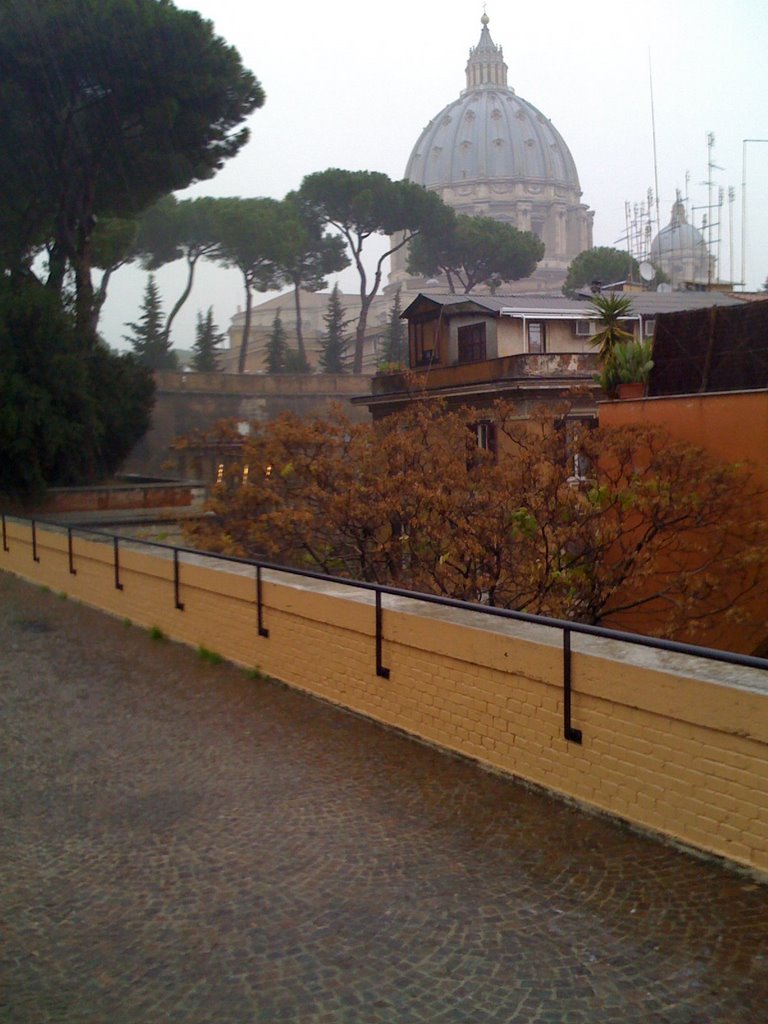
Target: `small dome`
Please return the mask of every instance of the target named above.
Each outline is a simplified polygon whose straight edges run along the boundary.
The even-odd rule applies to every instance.
[[[701,231],[688,223],[684,204],[679,194],[673,205],[669,224],[658,233],[652,242],[650,255],[651,261],[662,268],[670,277],[674,285],[690,282],[705,282],[710,274],[710,258],[707,245]]]
[[[471,50],[466,69],[467,87],[459,98],[444,108],[424,129],[414,147],[406,168],[405,177],[428,188],[466,184],[476,181],[520,181],[551,184],[581,193],[574,159],[562,137],[549,119],[530,103],[519,97],[507,83],[507,67],[503,60],[503,49],[494,44],[488,30],[488,20],[485,14],[479,44]]]

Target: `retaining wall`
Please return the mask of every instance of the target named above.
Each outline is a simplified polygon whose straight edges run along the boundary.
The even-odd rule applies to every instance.
[[[176,468],[183,453],[172,449],[172,443],[181,436],[187,437],[212,430],[217,422],[231,418],[248,421],[273,419],[283,412],[290,411],[300,416],[327,415],[334,402],[342,402],[350,417],[361,421],[369,418],[368,410],[349,405],[350,397],[368,392],[370,376],[339,374],[246,374],[157,372],[154,376],[157,389],[150,428],[130,453],[123,466],[125,473],[161,475],[167,472],[168,464]],[[197,471],[192,458],[179,475],[201,480],[205,467]]]
[[[112,541],[72,534],[72,575],[67,531],[37,525],[34,554],[30,523],[7,518],[0,568],[145,627],[157,627],[172,639],[214,651],[228,659],[426,740],[688,845],[768,875],[768,679],[761,671],[708,664],[689,656],[651,651],[593,637],[573,637],[573,724],[584,734],[581,745],[563,739],[562,641],[559,631],[492,618],[480,611],[444,609],[409,600],[384,596],[382,662],[391,671],[388,680],[376,674],[375,615],[373,593],[265,571],[262,586],[264,638],[257,630],[256,569],[197,556],[180,555],[177,594],[170,550],[144,549],[120,541],[116,571]]]

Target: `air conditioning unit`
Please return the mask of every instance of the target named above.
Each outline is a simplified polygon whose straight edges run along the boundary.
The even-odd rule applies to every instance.
[[[593,333],[591,320],[580,320],[572,321],[572,332],[575,336],[588,337]]]

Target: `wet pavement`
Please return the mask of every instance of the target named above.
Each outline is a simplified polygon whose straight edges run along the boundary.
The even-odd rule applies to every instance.
[[[768,888],[717,864],[700,860],[265,680],[256,680],[234,667],[204,663],[194,651],[150,638],[148,634],[0,573],[0,1022],[279,1024],[389,1024],[519,1022],[535,1024],[759,1024],[768,1020]]]

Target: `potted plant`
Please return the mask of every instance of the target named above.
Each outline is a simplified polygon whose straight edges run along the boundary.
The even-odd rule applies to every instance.
[[[376,371],[376,376],[403,372],[406,368],[402,362],[396,361],[385,361],[378,364]]]
[[[621,382],[619,378],[617,367],[614,359],[611,358],[603,362],[601,373],[594,376],[594,380],[600,387],[607,397],[611,399],[618,398],[619,387]]]
[[[654,364],[652,357],[652,344],[650,340],[629,342],[615,346],[612,355],[612,360],[618,380],[618,398],[640,398],[644,395],[649,377]]]
[[[598,331],[588,340],[591,346],[598,349],[601,362],[601,373],[594,378],[608,397],[612,399],[619,397],[619,389],[622,383],[616,358],[617,350],[634,342],[634,335],[626,330],[627,321],[633,314],[630,296],[617,293],[597,294],[589,301],[592,308],[598,315]]]

